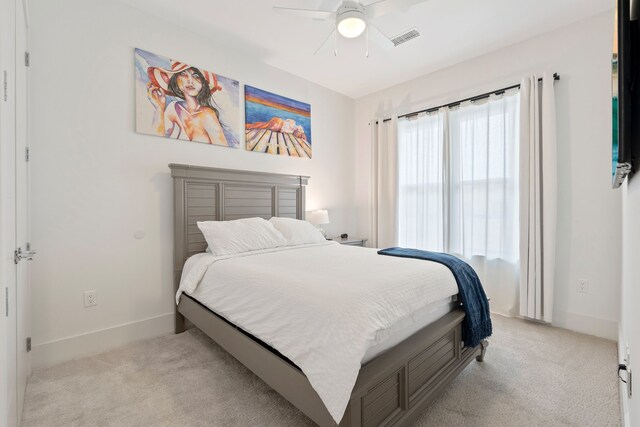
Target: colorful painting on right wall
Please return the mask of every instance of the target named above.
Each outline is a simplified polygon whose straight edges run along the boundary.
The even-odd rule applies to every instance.
[[[310,111],[310,105],[305,103],[288,98],[249,86],[245,86],[245,132],[246,150],[293,157],[312,158],[312,153]]]

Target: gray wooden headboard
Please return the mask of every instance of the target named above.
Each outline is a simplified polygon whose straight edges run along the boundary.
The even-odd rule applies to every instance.
[[[207,245],[203,236],[196,224],[197,221],[228,220],[252,217],[261,217],[268,219],[274,216],[305,219],[305,190],[309,177],[305,176],[279,174],[176,164],[169,164],[173,178],[174,194],[174,258],[175,290],[177,291],[184,263],[188,257],[205,251]]]

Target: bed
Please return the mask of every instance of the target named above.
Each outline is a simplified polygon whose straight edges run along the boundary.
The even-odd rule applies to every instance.
[[[333,416],[328,409],[326,387],[322,399],[312,384],[314,377],[305,375],[299,365],[307,369],[302,362],[296,363],[256,336],[248,332],[242,319],[233,319],[215,296],[207,298],[205,291],[193,291],[182,295],[177,306],[175,321],[175,333],[185,331],[185,318],[201,330],[320,426],[338,425],[342,426],[405,425],[421,412],[474,358],[482,362],[487,344],[485,340],[475,348],[463,347],[461,340],[461,324],[465,316],[455,300],[455,290],[443,285],[434,301],[413,312],[409,321],[390,323],[364,354],[342,417]],[[305,187],[309,178],[304,176],[286,175],[170,164],[174,187],[174,258],[176,291],[179,291],[183,269],[192,269],[198,258],[205,259],[206,242],[196,225],[197,221],[238,219],[258,216],[267,219],[274,216],[304,219]],[[314,257],[331,256],[339,250],[341,258],[352,259],[376,256],[372,249],[344,247],[335,243],[323,243],[306,249],[305,257],[312,253]],[[251,263],[265,270],[284,256],[293,259],[303,249],[285,249],[252,255]],[[219,264],[227,266],[239,261],[230,260]],[[257,294],[264,283],[251,290]],[[305,258],[299,254],[298,263],[302,264]],[[383,262],[401,262],[389,259]]]

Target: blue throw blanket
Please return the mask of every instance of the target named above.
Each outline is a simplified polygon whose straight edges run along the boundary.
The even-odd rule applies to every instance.
[[[449,254],[394,247],[380,250],[377,254],[400,257],[427,260],[443,264],[451,270],[455,278],[466,316],[462,324],[462,339],[466,347],[475,347],[484,339],[492,335],[492,326],[489,308],[489,304],[481,283],[475,271],[465,262],[454,256]]]

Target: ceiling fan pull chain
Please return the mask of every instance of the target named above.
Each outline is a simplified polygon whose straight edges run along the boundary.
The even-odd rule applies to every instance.
[[[337,25],[336,25],[334,33],[334,56],[338,57],[337,56],[338,52],[337,47],[337,40],[338,36]]]
[[[365,57],[368,58],[369,56],[369,27],[367,24],[366,31],[366,46]]]

